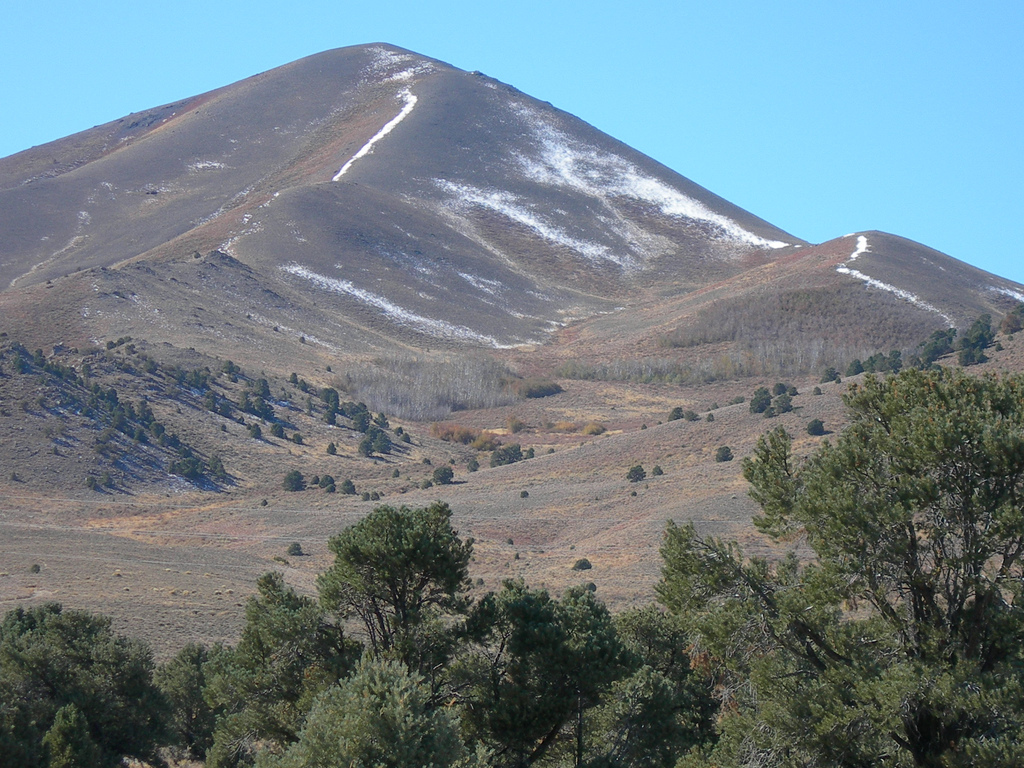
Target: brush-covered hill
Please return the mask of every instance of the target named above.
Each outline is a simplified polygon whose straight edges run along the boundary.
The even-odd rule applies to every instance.
[[[868,231],[812,245],[750,214],[579,120],[496,80],[385,44],[328,51],[199,96],[139,113],[0,160],[0,494],[9,504],[0,514],[5,545],[0,604],[56,599],[125,617],[144,615],[157,645],[192,637],[200,615],[206,640],[232,639],[241,600],[260,571],[279,567],[305,588],[329,560],[325,539],[381,501],[421,506],[439,498],[451,503],[463,532],[476,538],[481,588],[512,574],[555,589],[583,578],[570,566],[584,556],[594,565],[585,578],[621,604],[649,598],[660,532],[669,517],[748,536],[752,509],[737,462],[714,460],[725,446],[740,460],[769,425],[783,424],[807,451],[821,438],[805,432],[812,418],[834,433],[844,425],[841,382],[821,382],[821,370],[897,350],[910,359],[929,336],[992,314],[992,327],[1024,297],[1024,287],[897,236]],[[756,388],[780,386],[797,394],[772,424],[747,406]],[[988,368],[1024,370],[1020,344],[1005,329]],[[490,467],[492,449],[518,445],[522,461]],[[301,471],[306,489],[285,490],[284,475]],[[643,484],[625,479],[635,463],[649,472]],[[436,469],[452,468],[455,483],[434,482]],[[285,558],[286,547],[297,541],[307,555]]]

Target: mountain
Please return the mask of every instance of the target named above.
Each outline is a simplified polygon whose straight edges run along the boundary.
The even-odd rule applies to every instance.
[[[556,588],[579,578],[570,565],[585,555],[602,596],[625,603],[645,599],[656,574],[656,544],[667,517],[752,536],[740,462],[715,462],[718,447],[746,456],[768,424],[744,404],[758,386],[785,383],[798,392],[778,419],[809,450],[808,418],[841,430],[843,383],[821,383],[821,370],[896,349],[909,357],[933,332],[966,327],[984,313],[998,319],[1024,298],[1024,287],[897,236],[868,230],[812,245],[741,209],[566,113],[488,77],[384,44],[324,52],[223,88],[124,118],[0,160],[0,491],[10,503],[0,516],[6,547],[0,601],[60,600],[125,616],[146,615],[156,643],[194,636],[196,614],[208,619],[205,640],[231,639],[238,626],[240,600],[261,570],[280,567],[306,587],[328,560],[325,539],[379,500],[420,506],[440,497],[452,504],[463,533],[476,537],[480,578],[519,576]],[[987,369],[1024,369],[1023,342],[1004,335]],[[530,460],[490,468],[487,446],[518,444]],[[281,477],[291,469],[317,480],[304,492],[285,492]],[[665,470],[639,485],[624,480],[636,463]],[[454,485],[429,485],[440,466],[455,467]],[[282,559],[291,541],[300,541],[309,559]],[[668,419],[679,408],[698,419]]]

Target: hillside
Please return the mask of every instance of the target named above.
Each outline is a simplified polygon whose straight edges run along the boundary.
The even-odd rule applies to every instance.
[[[821,381],[823,370],[878,356],[912,361],[932,334],[966,330],[987,313],[994,326],[1024,298],[1024,287],[898,236],[867,230],[813,245],[756,217],[562,111],[490,78],[384,44],[331,51],[0,160],[0,486],[5,555],[0,571],[0,606],[51,600],[144,620],[149,638],[162,651],[191,639],[231,640],[257,575],[273,567],[307,590],[327,562],[326,539],[380,503],[422,506],[437,498],[451,503],[459,530],[477,540],[474,572],[487,590],[509,575],[556,589],[585,579],[616,606],[649,600],[665,520],[686,520],[763,545],[748,524],[754,511],[738,466],[767,426],[784,425],[805,451],[822,440],[805,432],[815,418],[833,435],[844,426],[843,383]],[[795,386],[791,409],[769,422],[748,407],[757,387]],[[1003,333],[979,370],[1023,370],[1021,341]],[[506,466],[488,466],[496,446],[518,444],[531,457]],[[301,471],[310,488],[285,491],[287,472]],[[442,467],[452,467],[455,483],[425,486]],[[641,484],[625,479],[636,463],[648,474]],[[721,446],[730,446],[735,461],[714,461]],[[674,408],[697,418],[668,419]],[[593,569],[571,570],[585,556]],[[307,554],[286,555],[293,541]]]

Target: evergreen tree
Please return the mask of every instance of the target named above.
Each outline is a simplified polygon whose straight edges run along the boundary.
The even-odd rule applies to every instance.
[[[1024,759],[1024,687],[1023,528],[1020,502],[1024,494],[1024,377],[974,379],[957,371],[908,372],[882,380],[871,377],[845,397],[853,422],[834,445],[825,443],[808,461],[798,463],[783,429],[765,435],[743,470],[764,513],[754,522],[766,533],[788,541],[801,531],[817,557],[803,565],[793,552],[779,564],[744,557],[737,544],[698,536],[693,528],[669,525],[663,549],[664,569],[658,595],[695,633],[697,642],[713,656],[728,695],[721,740],[711,761],[717,764],[755,761],[780,765],[1016,765]]]

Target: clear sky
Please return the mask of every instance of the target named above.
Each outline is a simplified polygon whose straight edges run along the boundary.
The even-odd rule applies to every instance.
[[[137,111],[200,93],[331,47],[386,41],[469,70],[479,70],[564,109],[785,230],[813,242],[874,228],[907,237],[1024,284],[1024,3],[1020,0],[862,0],[772,0],[494,1],[430,0],[290,0],[219,0],[163,2],[39,0],[7,4],[0,29],[0,157]]]

